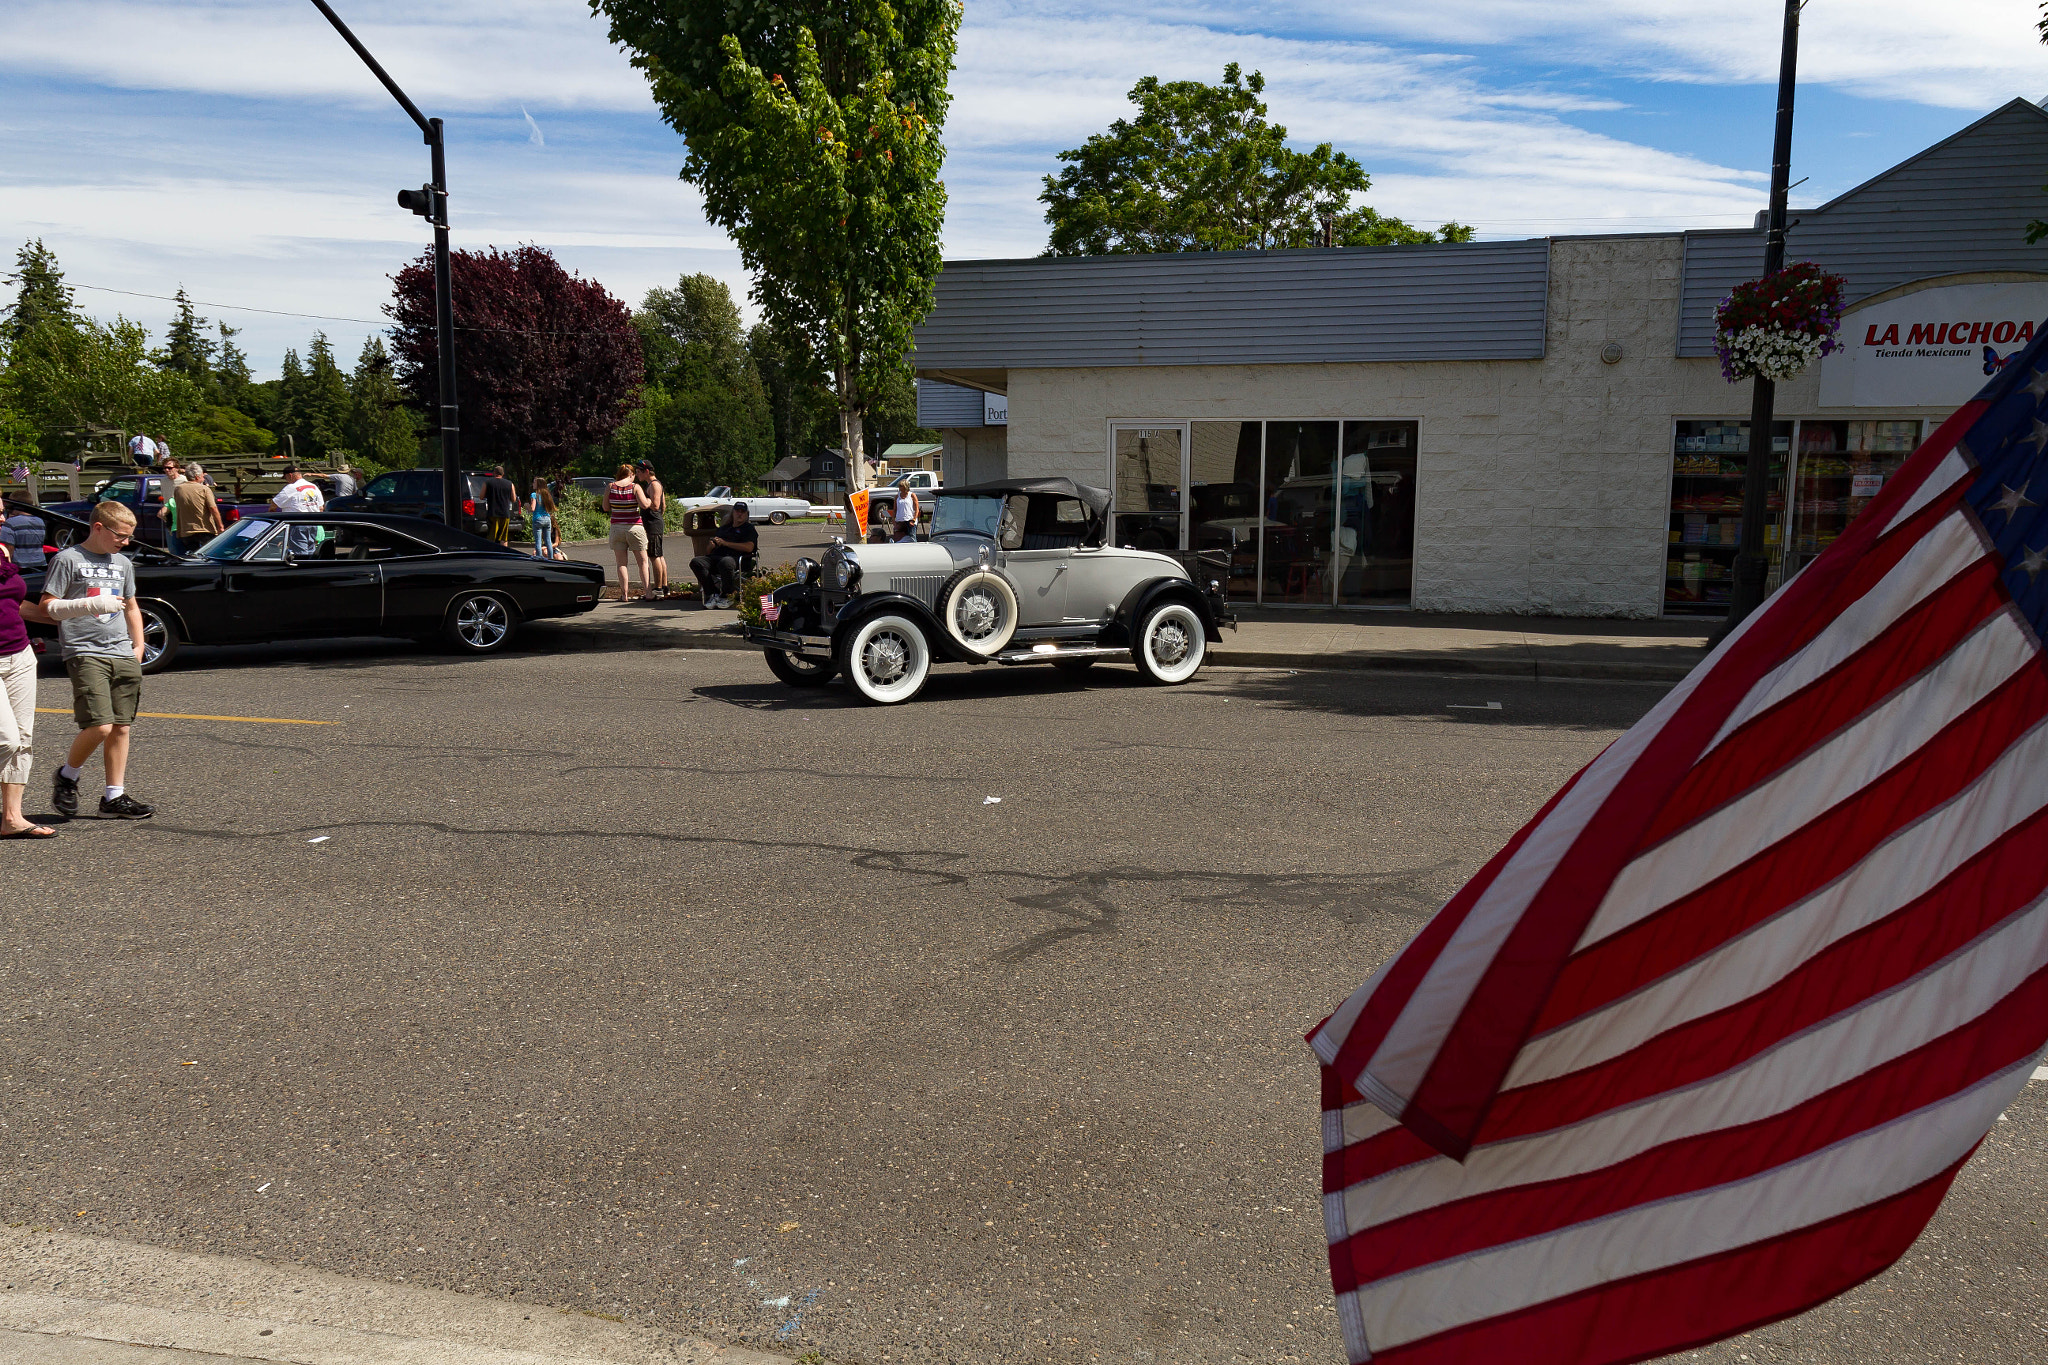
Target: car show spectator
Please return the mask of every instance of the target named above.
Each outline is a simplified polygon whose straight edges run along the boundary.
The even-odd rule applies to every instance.
[[[174,504],[175,530],[169,547],[174,554],[192,554],[225,529],[214,492],[201,479],[200,466],[192,465],[182,480],[175,483],[165,505],[171,509]]]
[[[44,547],[48,524],[31,510],[35,505],[32,489],[30,497],[15,500],[4,521],[5,536],[1,537],[11,550],[14,562],[20,569],[41,568],[46,562]]]
[[[204,470],[202,465],[196,462],[192,462],[186,466],[187,477],[203,485],[209,489],[216,489],[217,486],[212,476]]]
[[[534,553],[537,558],[552,559],[561,556],[555,530],[556,503],[548,482],[544,477],[535,477],[529,499],[528,513],[533,535]]]
[[[713,538],[709,553],[692,559],[690,567],[700,586],[706,607],[729,608],[739,586],[743,561],[758,552],[758,531],[749,521],[748,505],[744,502],[734,502],[730,524],[721,528]]]
[[[496,465],[482,482],[482,489],[488,538],[509,548],[511,533],[511,519],[518,497],[516,487],[505,475],[503,465]]]
[[[149,468],[155,464],[158,453],[156,443],[146,434],[138,432],[128,443],[128,450],[132,463],[139,468]]]
[[[22,803],[30,770],[36,698],[37,657],[27,635],[25,618],[45,623],[50,619],[38,604],[26,602],[27,587],[8,545],[0,542],[0,693],[0,789],[0,839],[38,839],[55,837],[55,830],[26,819]]]
[[[666,597],[668,593],[668,579],[663,546],[665,523],[664,516],[666,500],[665,490],[649,461],[641,460],[636,467],[635,478],[647,499],[647,505],[642,509],[641,518],[647,541],[648,566],[651,579],[648,593],[649,599]]]
[[[644,591],[649,587],[646,534],[642,516],[646,503],[646,493],[634,479],[632,465],[622,463],[617,466],[615,479],[606,486],[605,503],[610,525],[610,543],[617,561],[620,578],[620,602],[632,601],[631,580],[628,570],[629,557],[638,568]]]
[[[353,470],[345,461],[337,465],[333,475],[334,494],[336,498],[352,496],[358,492],[358,481]]]
[[[122,503],[109,501],[94,506],[89,534],[81,543],[64,549],[49,563],[40,604],[57,621],[61,651],[72,685],[74,718],[80,730],[53,781],[52,802],[58,814],[68,819],[78,814],[80,770],[96,751],[102,754],[106,786],[97,808],[103,818],[140,819],[152,816],[155,808],[126,795],[125,779],[132,727],[139,704],[145,647],[143,618],[135,597],[135,568],[122,549],[134,539],[135,514]]]
[[[294,466],[289,465],[281,472],[286,484],[270,499],[270,505],[280,513],[310,513],[324,510],[325,499],[317,485],[297,472]],[[315,527],[306,525],[292,527],[287,547],[292,557],[309,556],[317,553],[317,532]]]

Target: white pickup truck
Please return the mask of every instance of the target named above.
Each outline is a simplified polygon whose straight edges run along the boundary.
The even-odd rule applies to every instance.
[[[808,500],[781,496],[759,496],[737,497],[729,486],[715,486],[700,497],[684,497],[677,500],[685,512],[706,507],[724,507],[738,501],[747,502],[750,519],[780,525],[792,518],[816,515],[816,510]]]

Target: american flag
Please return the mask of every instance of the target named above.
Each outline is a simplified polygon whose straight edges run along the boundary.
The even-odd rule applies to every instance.
[[[1694,1346],[1801,1311],[1880,1272],[1906,1251],[2048,1042],[2048,520],[2048,325],[2033,344],[1921,446],[1835,544],[1756,611],[1650,713],[1571,780],[1424,928],[1309,1037],[1323,1065],[1324,1214],[1340,1320],[1352,1362],[1628,1362]]]

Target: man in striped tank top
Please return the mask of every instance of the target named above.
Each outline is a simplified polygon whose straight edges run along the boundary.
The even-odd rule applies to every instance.
[[[649,503],[646,493],[634,479],[632,465],[621,463],[617,467],[615,480],[607,485],[605,501],[610,523],[610,543],[617,560],[620,579],[620,601],[632,601],[631,578],[628,569],[629,555],[638,569],[643,591],[651,596],[646,533],[642,520],[642,513]]]

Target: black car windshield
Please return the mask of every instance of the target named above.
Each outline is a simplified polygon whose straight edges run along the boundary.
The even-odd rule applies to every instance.
[[[244,518],[202,546],[197,552],[200,556],[219,561],[238,560],[251,545],[271,529],[273,522],[257,518]]]
[[[951,532],[969,532],[992,539],[996,538],[1002,520],[1005,498],[999,495],[958,496],[941,494],[936,500],[929,534],[935,536]]]

